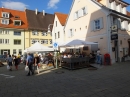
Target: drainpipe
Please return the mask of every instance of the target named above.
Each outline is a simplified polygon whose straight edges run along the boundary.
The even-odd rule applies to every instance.
[[[29,30],[29,48],[30,46],[30,37],[31,33],[30,35],[31,32]]]
[[[111,59],[111,64],[112,62],[112,52],[111,39],[110,27],[113,26],[111,24],[110,13],[110,11],[108,15],[106,15],[107,21],[106,19],[107,25],[107,38],[108,42],[107,40],[108,50],[109,55],[110,53]]]

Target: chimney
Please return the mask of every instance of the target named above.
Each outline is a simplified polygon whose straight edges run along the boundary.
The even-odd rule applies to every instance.
[[[25,12],[27,8],[25,6],[24,10]]]
[[[45,16],[45,10],[43,10],[43,16]]]
[[[36,8],[35,13],[37,16],[37,10]]]

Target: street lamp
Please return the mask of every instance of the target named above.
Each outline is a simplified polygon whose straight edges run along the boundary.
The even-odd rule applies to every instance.
[[[54,49],[55,57],[54,58],[56,66],[56,70],[58,68],[57,61],[57,52],[56,48]],[[48,27],[48,33],[50,33],[51,32],[50,27],[51,26],[53,26],[53,24],[49,24]],[[54,33],[55,31],[55,26],[54,28]],[[55,41],[56,43],[56,39],[55,37]]]

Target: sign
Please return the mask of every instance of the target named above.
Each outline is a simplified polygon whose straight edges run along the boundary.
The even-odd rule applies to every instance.
[[[53,43],[53,48],[57,49],[58,47],[58,43],[56,42]]]
[[[117,25],[113,25],[111,28],[111,34],[117,34],[118,32],[117,33],[118,29]]]
[[[111,40],[117,40],[118,38],[118,34],[112,34],[111,36]]]

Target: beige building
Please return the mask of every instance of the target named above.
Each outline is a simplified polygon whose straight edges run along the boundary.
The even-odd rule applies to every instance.
[[[102,55],[106,54],[104,53],[109,53],[111,57],[111,62],[114,63],[122,60],[122,57],[127,55],[129,54],[130,56],[130,41],[129,43],[130,35],[129,37],[130,31],[130,16],[128,11],[127,13],[126,7],[130,5],[126,2],[122,0],[73,0],[73,1],[65,26],[63,30],[65,31],[65,41],[76,39],[82,39],[88,41],[100,43],[99,44],[97,48],[95,45],[91,45],[88,50],[93,51],[97,51],[98,47],[100,50]],[[115,29],[113,28],[115,25]],[[114,38],[115,36],[115,40]]]
[[[1,54],[4,55],[9,54],[13,55],[11,54],[19,55],[17,54],[22,54],[24,49],[24,35],[25,37],[24,33],[27,28],[27,23],[26,16],[24,11],[20,11],[3,8],[0,8],[0,18],[1,16],[0,21],[0,56]]]
[[[29,47],[34,44],[34,43],[39,42],[45,46],[52,46],[52,34],[50,33],[48,33],[48,27],[50,26],[51,29],[53,27],[54,15],[52,14],[45,13],[44,9],[43,12],[38,12],[37,8],[35,11],[26,9],[25,11],[26,13],[28,24],[28,31],[25,32],[25,49]]]

